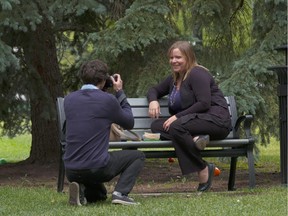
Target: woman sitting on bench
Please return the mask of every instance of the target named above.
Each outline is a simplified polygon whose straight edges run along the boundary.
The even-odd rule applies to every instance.
[[[212,76],[206,68],[198,64],[192,47],[188,41],[178,41],[171,46],[168,52],[169,61],[173,73],[157,85],[149,89],[147,96],[149,103],[149,116],[156,119],[151,126],[152,133],[161,133],[160,138],[172,140],[183,176],[197,171],[199,179],[199,184],[197,191],[203,192],[209,190],[212,184],[215,168],[214,164],[208,163],[202,159],[200,152],[204,148],[210,139],[223,139],[229,134],[231,127],[231,122],[227,104],[223,94],[215,82]],[[161,118],[160,107],[158,99],[169,94],[169,106],[170,118]]]

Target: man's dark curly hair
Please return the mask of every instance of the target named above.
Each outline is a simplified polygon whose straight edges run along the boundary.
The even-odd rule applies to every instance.
[[[108,68],[107,64],[106,64],[100,60],[94,60],[84,63],[81,67],[79,73],[79,75],[84,84],[92,84],[96,86],[97,85],[104,80],[106,80],[109,78],[109,74],[108,72],[109,68]]]

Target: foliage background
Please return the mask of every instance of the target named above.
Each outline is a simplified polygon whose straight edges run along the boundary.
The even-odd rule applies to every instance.
[[[277,86],[277,75],[267,68],[271,66],[285,64],[284,53],[279,53],[274,49],[287,43],[287,0],[239,0],[235,1],[217,0],[116,0],[107,1],[85,0],[81,1],[69,0],[42,1],[38,0],[1,0],[0,5],[0,110],[0,118],[3,133],[11,136],[27,132],[32,134],[31,161],[49,161],[54,159],[58,149],[58,139],[55,106],[55,99],[79,88],[81,84],[77,76],[78,67],[85,61],[96,58],[106,61],[113,72],[120,72],[124,80],[126,94],[130,97],[145,96],[148,88],[161,80],[170,73],[166,52],[171,43],[177,40],[188,40],[195,44],[194,48],[199,62],[209,69],[219,84],[225,95],[236,95],[239,114],[251,113],[255,116],[254,130],[259,139],[259,144],[267,144],[271,136],[278,137],[279,129]]]

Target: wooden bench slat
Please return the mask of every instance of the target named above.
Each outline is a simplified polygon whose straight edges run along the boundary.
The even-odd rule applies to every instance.
[[[132,107],[132,110],[134,118],[144,117],[147,118],[148,112],[148,107]],[[161,114],[161,117],[169,117],[170,115],[167,108],[166,109],[163,107],[162,106],[160,110]]]
[[[148,101],[146,98],[127,98],[127,99],[129,103],[132,107],[147,107],[149,106]],[[167,102],[167,98],[162,98],[164,99],[160,99],[159,102],[160,106],[167,107],[168,103]]]
[[[209,150],[201,151],[201,156],[204,157],[233,157],[246,156],[246,151],[243,149],[233,149],[233,151],[231,150],[224,151],[220,150]],[[145,151],[145,154],[147,158],[163,158],[176,157],[176,155],[175,151],[169,150],[163,150],[158,152],[156,151]]]
[[[125,148],[133,147],[140,148],[162,148],[171,147],[173,148],[172,142],[169,140],[165,140],[167,141],[130,141],[110,142],[109,144],[109,148],[113,149],[118,148],[118,149]],[[247,139],[225,139],[223,140],[211,140],[207,146],[208,147],[240,147],[244,145],[249,145],[250,141]]]

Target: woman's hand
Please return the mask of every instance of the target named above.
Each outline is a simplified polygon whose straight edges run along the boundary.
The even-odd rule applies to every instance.
[[[176,120],[177,120],[177,117],[174,115],[172,116],[164,122],[163,127],[165,131],[168,131],[170,127],[171,124]]]
[[[151,101],[149,104],[149,116],[152,118],[159,118],[160,114],[161,114],[160,109],[160,105],[158,101]]]

